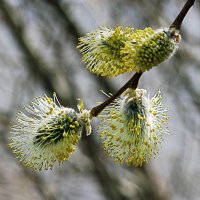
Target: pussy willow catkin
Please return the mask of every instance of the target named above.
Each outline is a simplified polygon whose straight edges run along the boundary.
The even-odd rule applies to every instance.
[[[86,65],[90,72],[103,76],[113,77],[129,71],[143,72],[152,68],[153,67],[158,65],[165,60],[171,57],[174,53],[178,47],[181,38],[179,34],[175,29],[165,28],[154,30],[149,27],[142,30],[136,30],[133,28],[125,28],[119,27],[115,29],[104,27],[102,27],[93,32],[86,34],[86,36],[79,38],[79,43],[78,47],[82,55],[82,60]]]
[[[110,105],[105,109],[99,117],[100,118],[99,131],[100,137],[103,141],[103,146],[106,151],[111,158],[116,162],[122,163],[124,162],[129,165],[140,166],[145,162],[146,162],[150,159],[152,155],[156,155],[158,151],[159,145],[163,139],[163,135],[169,133],[166,124],[168,117],[166,113],[167,110],[162,103],[162,97],[160,91],[159,91],[151,98],[148,97],[146,90],[140,89],[128,89],[125,93],[118,98]]]
[[[68,108],[61,106],[57,99],[57,98],[54,94],[54,99],[50,98],[46,96],[37,98],[29,105],[25,106],[25,112],[19,112],[17,118],[17,123],[12,126],[12,135],[10,145],[14,153],[16,153],[20,159],[25,165],[34,169],[35,170],[46,170],[53,167],[56,161],[60,164],[67,160],[69,156],[73,153],[76,147],[81,136],[83,126],[87,127],[86,128],[87,134],[90,134],[91,129],[90,126],[90,111],[84,110],[79,106],[78,112],[71,108]]]

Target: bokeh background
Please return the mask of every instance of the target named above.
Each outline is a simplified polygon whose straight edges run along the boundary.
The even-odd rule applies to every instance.
[[[142,29],[148,26],[156,28],[169,26],[186,1],[183,0],[102,0],[0,0],[0,200],[118,200],[200,200],[200,194],[200,104],[200,4],[198,0],[192,8],[184,21],[181,32],[183,38],[178,51],[173,58],[144,74],[141,79],[139,86],[148,90],[153,95],[158,89],[162,90],[165,104],[169,107],[169,128],[172,134],[166,137],[157,157],[142,167],[136,168],[118,165],[111,161],[102,150],[96,131],[98,120],[94,120],[92,135],[81,140],[75,153],[61,166],[56,165],[52,171],[35,172],[23,166],[14,156],[8,147],[9,128],[19,110],[33,98],[46,94],[50,96],[55,92],[63,105],[76,108],[77,98],[83,98],[87,108],[91,108],[107,98],[99,91],[103,90],[107,93],[112,93],[125,83],[133,73],[127,73],[111,79],[99,77],[90,73],[81,62],[81,56],[76,47],[78,37],[82,36],[87,32],[94,30],[99,26],[115,27],[120,25],[124,27],[128,26]]]

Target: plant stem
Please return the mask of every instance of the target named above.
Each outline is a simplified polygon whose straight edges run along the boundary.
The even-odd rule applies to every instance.
[[[136,89],[138,85],[139,80],[142,74],[143,73],[135,73],[129,81],[123,86],[114,94],[107,99],[106,101],[99,105],[91,109],[91,115],[94,117],[99,116],[97,115],[101,113],[100,112],[112,102],[128,88],[131,88]]]
[[[182,23],[189,10],[194,4],[195,0],[188,0],[185,4],[180,12],[176,18],[171,25],[170,28],[174,28],[178,30],[180,30]]]

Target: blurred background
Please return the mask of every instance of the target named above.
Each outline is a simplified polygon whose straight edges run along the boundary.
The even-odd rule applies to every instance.
[[[172,134],[166,137],[157,157],[142,167],[135,168],[115,164],[103,153],[96,131],[98,119],[93,121],[93,134],[81,140],[75,153],[61,166],[56,165],[52,171],[44,171],[36,173],[20,164],[8,148],[9,128],[19,110],[37,96],[52,95],[55,90],[61,103],[66,106],[76,108],[77,98],[83,98],[87,108],[91,108],[107,98],[99,91],[103,90],[107,93],[114,92],[130,78],[133,73],[127,73],[111,79],[99,77],[90,73],[81,62],[81,56],[76,47],[78,38],[88,32],[94,30],[99,26],[107,26],[111,27],[122,26],[128,26],[142,29],[148,26],[156,28],[169,26],[179,12],[186,0],[114,0],[42,0],[0,0],[0,200],[118,200],[200,200],[200,137],[199,133],[200,127],[200,9],[200,1],[196,2],[185,19],[181,30],[182,40],[178,51],[173,58],[148,72],[143,75],[140,82],[140,88],[147,89],[152,96],[158,89],[162,90],[164,102],[169,108],[169,128]]]

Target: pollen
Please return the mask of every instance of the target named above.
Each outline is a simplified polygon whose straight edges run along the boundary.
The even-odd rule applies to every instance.
[[[169,133],[166,124],[166,115],[167,109],[163,106],[162,101],[162,96],[159,90],[154,96],[155,97],[150,98],[146,91],[142,89],[128,89],[126,93],[119,98],[113,103],[105,109],[99,117],[100,118],[99,131],[100,137],[103,141],[103,148],[107,151],[108,155],[112,158],[114,162],[122,163],[126,163],[127,165],[140,166],[145,162],[148,162],[152,156],[157,154],[159,148],[158,144],[160,144],[163,140],[163,135]]]
[[[81,137],[81,133],[83,126],[90,127],[90,111],[84,110],[79,110],[77,113],[74,109],[61,106],[57,99],[56,95],[54,93],[54,99],[50,98],[46,96],[37,98],[29,105],[25,106],[25,111],[18,114],[17,118],[17,122],[12,127],[12,136],[10,139],[10,146],[15,154],[16,154],[25,165],[37,171],[45,169],[52,169],[55,163],[62,164],[75,150],[79,140]],[[92,130],[89,128],[88,132]]]
[[[113,77],[126,72],[134,71],[139,72],[143,72],[149,70],[153,67],[158,65],[169,58],[174,54],[178,47],[181,37],[177,31],[171,28],[163,28],[155,30],[149,27],[142,30],[136,30],[133,28],[126,27],[124,30],[122,27],[118,27],[115,29],[104,27],[102,27],[93,32],[87,34],[79,39],[78,48],[82,54],[82,61],[91,72],[101,76]]]

